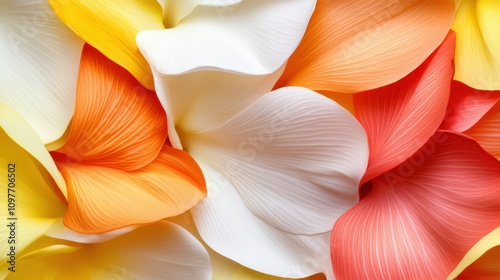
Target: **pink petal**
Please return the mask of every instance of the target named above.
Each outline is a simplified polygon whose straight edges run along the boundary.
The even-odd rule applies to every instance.
[[[371,185],[371,189],[361,201],[338,220],[333,229],[331,243],[332,262],[335,274],[338,279],[445,279],[456,266],[471,247],[500,224],[500,162],[487,153],[471,138],[450,132],[438,132],[413,156],[399,166],[366,184]]]
[[[434,133],[442,121],[445,114],[450,90],[450,83],[453,73],[453,66],[452,62],[455,44],[455,33],[451,31],[439,48],[420,66],[406,77],[395,83],[384,87],[356,94],[354,98],[354,107],[356,116],[366,130],[369,142],[370,154],[367,172],[362,180],[363,183],[393,168],[404,161],[417,151]]]

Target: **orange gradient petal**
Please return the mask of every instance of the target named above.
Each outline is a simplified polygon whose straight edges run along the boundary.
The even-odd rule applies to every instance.
[[[474,138],[484,149],[495,157],[500,160],[500,99],[476,124],[469,129],[464,133]]]
[[[201,170],[191,156],[185,152],[168,146],[164,146],[157,158],[151,163],[137,171],[127,172],[115,168],[75,163],[60,154],[54,154],[57,166],[63,175],[68,185],[68,209],[64,217],[64,224],[73,230],[83,233],[100,233],[131,225],[154,222],[167,217],[178,215],[188,210],[206,195],[205,181]]]
[[[440,127],[441,129],[462,132],[470,128],[482,118],[500,99],[500,91],[491,91],[474,89],[458,81],[452,81],[450,96],[446,115]]]
[[[337,279],[445,279],[453,270],[472,246],[498,226],[500,221],[500,162],[487,153],[472,139],[466,136],[448,132],[438,132],[418,152],[396,168],[369,182],[371,188],[358,204],[343,215],[335,224],[332,233],[331,247],[332,263]]]
[[[370,153],[368,167],[362,182],[363,183],[393,168],[404,161],[419,149],[434,133],[444,118],[450,90],[450,85],[453,73],[453,66],[452,62],[454,53],[455,41],[454,33],[450,32],[443,44],[420,66],[409,75],[397,82],[377,89],[355,94],[354,99],[355,114],[358,119],[365,129],[368,137]]]
[[[380,1],[376,0],[355,1],[347,0],[319,0],[304,37],[299,46],[289,60],[283,75],[276,87],[293,86],[303,86],[316,91],[355,92],[376,88],[399,80],[419,66],[442,42],[451,26],[454,14],[454,0],[427,1],[411,0]]]
[[[126,171],[141,168],[156,158],[167,137],[167,123],[164,111],[155,93],[146,89],[137,82],[133,76],[89,45],[85,45],[83,50],[77,87],[75,111],[67,141],[57,152],[65,154],[72,161],[81,163],[121,169]]]

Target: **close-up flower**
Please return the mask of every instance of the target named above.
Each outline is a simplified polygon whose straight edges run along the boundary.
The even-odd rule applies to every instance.
[[[499,225],[500,219],[500,162],[487,152],[473,139],[464,134],[438,129],[445,115],[453,71],[452,62],[456,37],[452,31],[438,49],[416,70],[396,83],[375,90],[354,94],[354,107],[356,116],[367,131],[370,149],[370,161],[360,189],[360,202],[340,217],[333,228],[331,249],[333,269],[339,279],[399,279],[407,277],[413,279],[444,279],[452,272],[470,248]],[[412,127],[404,132],[399,130]]]
[[[34,130],[19,114],[4,104],[0,104],[0,118],[1,167],[2,173],[7,173],[8,169],[15,168],[17,177],[14,193],[3,187],[0,192],[5,198],[10,194],[15,194],[15,209],[8,211],[14,211],[8,220],[11,227],[18,227],[17,233],[12,234],[12,228],[3,225],[0,231],[3,237],[12,236],[9,246],[2,246],[0,250],[1,254],[0,276],[5,279],[150,279],[167,274],[176,279],[210,279],[211,271],[208,254],[201,243],[183,228],[170,222],[162,221],[148,225],[99,235],[87,235],[79,234],[59,225],[67,207],[67,203],[58,190],[64,183],[55,171],[55,163]],[[0,204],[3,210],[8,208],[7,200],[2,200]],[[45,233],[49,234],[40,238]]]
[[[115,1],[75,0],[0,0],[0,218],[0,279],[122,279],[229,280],[440,279],[500,279],[500,13],[498,0],[132,0]]]

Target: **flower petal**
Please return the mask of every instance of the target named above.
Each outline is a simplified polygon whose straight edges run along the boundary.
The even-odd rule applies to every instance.
[[[329,231],[335,220],[358,201],[357,191],[359,182],[365,171],[368,154],[367,140],[363,129],[353,116],[339,105],[321,95],[306,89],[297,87],[288,87],[266,94],[240,113],[216,129],[191,136],[186,142],[185,149],[198,160],[198,158],[210,165],[228,179],[240,195],[246,206],[256,215],[273,226],[288,232],[299,234],[317,234]],[[208,196],[214,195],[209,189]]]
[[[500,160],[500,100],[496,102],[496,103],[484,117],[479,120],[474,126],[464,132],[466,134],[474,138],[484,149],[495,157]]]
[[[45,233],[63,214],[65,210],[65,205],[62,199],[57,194],[57,187],[50,171],[56,172],[60,176],[53,162],[36,133],[18,113],[0,102],[0,141],[1,145],[0,154],[0,171],[3,176],[0,191],[1,196],[0,205],[5,223],[0,229],[0,234],[5,242],[4,246],[0,246],[0,261],[4,264],[11,245],[16,247],[16,252],[20,251]],[[10,243],[11,239],[16,243]],[[16,143],[17,139],[21,142]],[[44,167],[48,166],[49,170]],[[10,226],[13,222],[12,229]]]
[[[162,20],[163,16],[163,12],[161,7],[157,1],[153,0],[143,0],[109,1],[105,2],[89,0],[77,0],[73,1],[61,0],[49,0],[52,7],[61,20],[66,24],[83,39],[119,65],[126,69],[143,85],[149,89],[153,89],[154,87],[150,66],[139,51],[135,42],[136,35],[140,30],[149,29],[164,29]]]
[[[162,148],[167,136],[167,123],[165,114],[155,94],[142,87],[128,72],[105,57],[91,46],[86,45],[83,51],[78,84],[76,106],[69,136],[64,146],[56,151],[64,154],[72,161],[127,170],[135,170],[144,166],[154,159]]]
[[[450,32],[443,44],[420,66],[409,75],[396,83],[372,90],[356,94],[354,98],[354,104],[356,116],[365,129],[368,136],[370,151],[370,157],[367,171],[362,181],[363,183],[397,166],[417,151],[434,133],[444,118],[450,91],[450,83],[453,73],[454,33]]]
[[[25,118],[45,144],[56,140],[64,133],[73,113],[76,82],[80,57],[83,41],[75,35],[58,19],[45,1],[20,0],[18,1],[2,1],[2,14],[0,22],[0,53],[2,62],[0,68],[0,102],[4,103],[16,110]]]
[[[285,72],[278,84],[279,87],[293,85],[306,87],[316,91],[355,92],[377,88],[395,82],[408,74],[420,65],[439,45],[445,37],[452,23],[454,12],[454,0],[430,1],[409,0],[381,1],[373,0],[360,2],[347,0],[336,1],[319,0],[303,40],[288,62]]]
[[[473,88],[487,90],[500,90],[500,36],[498,36],[498,27],[500,24],[500,5],[499,1],[479,0],[476,1],[462,1],[456,13],[452,28],[457,34],[457,48],[455,56],[456,70],[454,79],[462,82]]]
[[[176,76],[164,75],[154,71],[157,94],[168,116],[169,139],[173,146],[178,148],[182,147],[177,130],[181,133],[199,133],[219,126],[245,108],[261,96],[269,92],[283,71],[284,65],[276,71],[270,74],[261,76],[241,75],[218,71],[199,71]],[[225,110],[220,110],[223,103]]]
[[[137,43],[141,51],[151,65],[153,69],[163,74],[179,74],[193,71],[206,70],[221,70],[238,73],[257,75],[265,75],[273,72],[283,65],[300,42],[315,5],[315,1],[308,0],[283,1],[279,0],[252,0],[225,7],[199,6],[176,27],[163,30],[143,30],[137,36]]]
[[[414,155],[398,167],[371,181],[371,189],[361,201],[337,221],[333,229],[331,248],[334,272],[338,279],[444,279],[455,267],[471,247],[500,224],[500,162],[484,151],[474,140],[462,135],[446,132],[438,132]]]
[[[159,222],[148,226],[141,227],[127,234],[106,242],[84,245],[74,251],[60,252],[56,254],[26,258],[18,262],[19,269],[15,274],[11,274],[12,278],[19,279],[167,279],[211,279],[210,261],[207,253],[201,244],[185,230],[174,224],[166,222]]]
[[[81,164],[72,162],[59,155],[54,155],[59,169],[67,181],[68,187],[68,209],[64,218],[64,224],[72,230],[82,233],[100,233],[135,224],[151,223],[164,218],[177,215],[189,209],[205,196],[206,191],[203,175],[194,160],[185,152],[165,145],[157,158],[146,166],[136,171],[127,172],[113,168]]]
[[[210,190],[218,190],[217,194],[207,197],[194,207],[192,211],[196,226],[203,240],[213,249],[220,254],[256,271],[281,277],[288,277],[295,278],[304,277],[321,272],[332,275],[328,250],[328,237],[330,233],[315,235],[295,235],[273,227],[257,217],[247,208],[233,185],[222,175],[204,163],[199,162],[206,176],[207,186]]]
[[[496,228],[476,243],[469,251],[455,269],[448,277],[448,279],[494,279],[500,277],[500,268],[498,264],[500,260],[500,228]]]
[[[452,81],[450,96],[450,98],[446,115],[440,128],[446,130],[452,130],[462,132],[470,128],[482,118],[495,104],[500,98],[500,91],[488,91],[473,89],[460,82]]]

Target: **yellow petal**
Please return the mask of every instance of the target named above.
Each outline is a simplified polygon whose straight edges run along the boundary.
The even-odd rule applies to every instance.
[[[135,0],[113,1],[79,0],[75,1],[57,0],[49,0],[52,7],[59,18],[77,33],[82,38],[112,60],[129,71],[140,83],[149,89],[154,89],[152,74],[149,65],[137,48],[135,40],[137,33],[142,30],[151,29],[164,29],[163,22],[163,13],[162,8],[158,2],[154,0]]]
[[[500,226],[484,237],[472,247],[455,269],[451,273],[448,277],[448,279],[454,279],[458,277],[458,279],[496,279],[500,278],[500,266],[498,265],[500,262]]]
[[[48,238],[42,238],[25,251],[17,263],[18,267],[17,271],[8,275],[6,279],[40,279],[44,280],[63,279],[83,280],[94,279],[207,279],[210,273],[208,254],[197,240],[179,226],[166,222],[160,222],[151,225],[145,226],[111,240],[104,242],[92,244],[81,244]]]
[[[5,224],[0,227],[0,235],[5,243],[0,246],[0,259],[3,264],[11,251],[18,253],[31,243],[40,237],[55,222],[63,216],[65,209],[65,205],[62,199],[58,198],[56,185],[50,173],[44,165],[55,167],[54,163],[35,132],[19,114],[5,105],[0,104],[0,141],[1,145],[0,156],[0,174],[4,174],[0,184],[0,208]]]
[[[454,79],[462,82],[473,88],[487,90],[496,90],[500,89],[500,34],[498,30],[500,23],[500,2],[496,0],[479,0],[475,1],[462,1],[457,11],[452,28],[457,34],[455,61],[456,68]]]

